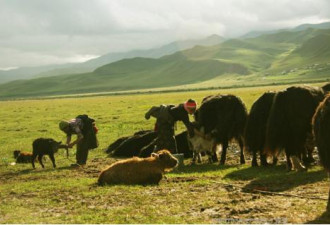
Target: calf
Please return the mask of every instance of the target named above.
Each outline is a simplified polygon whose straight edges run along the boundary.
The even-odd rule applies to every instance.
[[[49,138],[39,138],[35,140],[34,141],[32,145],[33,146],[32,163],[33,168],[35,168],[35,166],[34,162],[37,156],[38,156],[38,160],[42,167],[43,169],[44,167],[42,160],[43,155],[49,155],[50,160],[51,159],[54,168],[56,167],[54,155],[58,150],[59,148],[63,148],[67,149],[67,145],[62,145],[61,142],[57,142],[53,139]]]
[[[190,147],[193,151],[193,155],[192,164],[195,164],[196,160],[197,157],[198,159],[198,163],[202,163],[201,157],[201,153],[205,153],[208,155],[209,163],[212,163],[213,161],[217,161],[216,153],[217,145],[215,141],[210,135],[206,135],[204,134],[204,130],[203,128],[199,129],[195,128],[194,130],[196,134],[192,137],[187,137],[189,141]]]
[[[168,150],[162,150],[157,153],[152,153],[152,156],[147,158],[142,158],[134,157],[130,159],[124,160],[119,161],[114,163],[100,173],[98,180],[98,185],[111,184],[158,184],[162,178],[164,172],[176,166],[178,162]]]

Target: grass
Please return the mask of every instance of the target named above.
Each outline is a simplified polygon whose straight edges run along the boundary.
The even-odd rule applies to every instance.
[[[0,126],[2,132],[0,154],[0,223],[219,223],[229,218],[241,222],[273,222],[285,220],[289,223],[304,223],[309,222],[330,223],[329,216],[324,213],[328,191],[328,183],[326,175],[320,166],[314,166],[306,173],[286,172],[283,160],[277,167],[263,168],[251,168],[249,155],[247,165],[239,165],[239,157],[235,151],[229,151],[227,165],[223,166],[212,164],[190,165],[190,160],[185,161],[186,166],[180,171],[167,174],[167,178],[161,181],[160,185],[152,186],[126,186],[122,185],[99,187],[96,184],[98,174],[101,169],[118,159],[107,158],[102,150],[119,137],[130,134],[141,129],[152,129],[154,120],[144,120],[144,114],[150,106],[165,103],[180,103],[191,97],[200,102],[206,95],[218,93],[226,94],[230,93],[240,96],[248,107],[265,91],[282,89],[287,86],[275,86],[273,87],[260,87],[205,91],[134,95],[36,100],[6,101],[0,102],[0,115],[2,119]],[[48,137],[64,141],[65,137],[56,126],[61,119],[70,119],[81,113],[86,113],[96,119],[99,130],[100,147],[90,152],[87,168],[81,169],[70,169],[69,165],[74,161],[74,150],[70,150],[70,158],[66,159],[64,150],[60,150],[56,156],[57,168],[53,170],[49,158],[45,163],[46,169],[41,169],[39,163],[34,171],[30,164],[22,164],[10,165],[14,160],[11,152],[16,149],[31,151],[32,141],[39,137]],[[292,195],[291,197],[279,195],[264,195],[252,190],[260,190]],[[184,129],[183,124],[179,123],[177,133]]]

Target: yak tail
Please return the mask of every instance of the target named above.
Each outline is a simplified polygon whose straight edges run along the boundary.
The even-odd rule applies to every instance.
[[[286,97],[283,92],[278,92],[274,98],[273,106],[271,107],[269,116],[266,129],[266,141],[264,153],[275,156],[279,150],[283,149],[288,138],[288,134],[289,130],[288,123],[286,115],[287,115],[287,109],[286,111],[287,106]]]

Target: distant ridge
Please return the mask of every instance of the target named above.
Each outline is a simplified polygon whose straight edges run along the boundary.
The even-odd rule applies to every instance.
[[[255,38],[262,35],[269,34],[273,34],[285,31],[294,31],[292,32],[302,31],[310,28],[317,29],[330,29],[330,22],[323,22],[325,23],[315,24],[303,24],[298,26],[294,28],[282,29],[277,30],[261,31],[251,31],[246,34],[241,36],[240,38],[244,39],[247,38]]]
[[[330,80],[330,29],[317,29],[309,27],[298,31],[287,30],[271,34],[265,34],[254,38],[242,39],[232,39],[226,40],[219,44],[208,46],[196,45],[191,48],[183,50],[157,58],[135,57],[122,59],[99,67],[92,72],[39,78],[28,80],[15,81],[0,85],[0,98],[12,98],[24,96],[46,96],[105,92],[110,92],[159,88],[171,88],[185,85],[197,87],[206,84],[210,86],[229,84],[235,85],[272,84],[279,82],[309,81],[322,80]]]
[[[77,63],[58,65],[54,65],[35,67],[28,67],[20,68],[8,71],[0,71],[0,83],[3,83],[19,79],[29,79],[37,77],[43,77],[59,75],[70,74],[77,74],[82,73],[91,72],[97,68],[106,64],[127,58],[141,57],[152,58],[158,58],[165,55],[171,54],[175,52],[190,48],[196,45],[208,46],[213,45],[219,44],[223,42],[224,38],[215,34],[210,36],[203,39],[189,40],[173,42],[169,44],[157,48],[145,50],[135,50],[126,52],[114,53],[109,53],[94,59],[89,60],[83,63]]]

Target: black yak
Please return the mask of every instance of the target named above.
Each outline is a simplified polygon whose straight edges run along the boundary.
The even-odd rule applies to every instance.
[[[214,138],[215,145],[222,144],[222,151],[220,163],[221,165],[225,164],[227,147],[230,140],[234,139],[238,141],[241,153],[240,154],[240,163],[244,164],[245,162],[243,150],[243,139],[244,129],[247,118],[247,111],[245,106],[241,99],[233,95],[217,95],[213,96],[209,96],[203,100],[202,104],[195,114],[195,119],[199,126],[203,129],[206,136],[210,136]]]
[[[43,169],[44,167],[42,160],[43,155],[49,155],[49,157],[51,160],[54,168],[56,167],[54,153],[56,153],[57,152],[59,148],[63,148],[67,149],[68,148],[67,145],[62,145],[61,142],[57,142],[53,139],[49,138],[39,138],[35,140],[34,140],[32,146],[33,144],[32,162],[31,160],[33,168],[35,168],[35,166],[34,162],[37,156],[38,156],[38,160],[42,167]]]
[[[266,154],[275,155],[282,150],[285,150],[287,161],[288,170],[292,170],[292,162],[296,170],[305,170],[305,167],[300,163],[301,157],[306,164],[310,161],[312,157],[311,153],[314,147],[311,140],[312,134],[312,127],[311,125],[312,117],[319,103],[324,97],[324,92],[319,88],[303,86],[304,87],[291,87],[277,93],[274,99],[267,125],[266,136]],[[310,157],[306,157],[308,153]],[[291,164],[290,156],[292,160]]]
[[[330,92],[330,83],[328,83],[324,85],[323,84],[322,88],[325,93],[326,93]]]
[[[138,156],[142,148],[149,144],[157,137],[157,133],[153,131],[152,132],[148,132],[144,134],[132,135],[134,136],[130,137],[122,142],[118,147],[111,152],[112,157],[113,156],[122,157],[129,157]]]
[[[135,132],[132,136],[127,136],[118,138],[118,139],[109,145],[107,149],[105,149],[105,153],[109,154],[110,153],[119,147],[122,143],[128,139],[133,137],[134,136],[139,135],[143,135],[154,131],[150,130],[142,130],[140,131]]]
[[[276,92],[266,92],[259,98],[254,102],[252,106],[246,123],[244,139],[245,143],[245,150],[253,154],[252,166],[258,166],[257,159],[257,152],[260,156],[261,165],[265,166],[268,165],[267,161],[267,157],[264,153],[265,142],[266,134],[266,128],[267,122],[273,102],[274,97]],[[276,163],[276,159],[274,159],[274,163]]]
[[[318,151],[319,156],[322,164],[330,176],[330,95],[328,95],[324,100],[318,107],[313,117],[313,131],[315,138],[315,140]],[[327,211],[330,211],[330,193],[329,191],[329,195],[327,207]]]
[[[192,150],[191,150],[187,140],[188,136],[188,132],[186,131],[184,131],[179,134],[175,135],[176,145],[177,143],[177,149],[179,154],[184,154],[184,158],[191,158],[193,154]],[[156,143],[156,138],[155,140],[149,143],[150,144],[141,149],[139,156],[145,158],[150,156],[154,151]]]
[[[121,137],[119,138],[108,146],[105,150],[105,153],[109,154],[119,147],[123,142],[132,137],[133,136],[124,136],[126,137]]]

